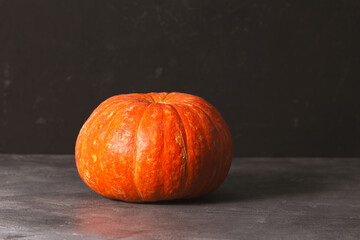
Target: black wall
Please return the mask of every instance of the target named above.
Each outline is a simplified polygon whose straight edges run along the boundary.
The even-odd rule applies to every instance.
[[[112,95],[131,92],[172,91],[185,92],[201,96],[217,107],[230,126],[235,147],[235,156],[360,156],[360,4],[359,0],[345,1],[316,1],[218,0],[206,1],[184,0],[150,1],[40,0],[0,0],[0,153],[73,153],[76,137],[80,128],[91,112],[99,103]]]

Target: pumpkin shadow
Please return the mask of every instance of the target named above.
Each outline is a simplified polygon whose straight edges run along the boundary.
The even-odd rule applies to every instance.
[[[304,165],[295,161],[286,161],[280,163],[278,159],[274,162],[268,160],[266,162],[254,160],[254,162],[248,161],[241,166],[232,168],[223,184],[213,192],[201,197],[193,199],[183,199],[172,201],[164,201],[150,204],[171,205],[173,204],[178,205],[186,204],[184,205],[231,203],[258,200],[279,197],[286,197],[299,194],[311,194],[326,190],[334,187],[334,182],[328,183],[323,179],[328,179],[330,173],[315,164]]]

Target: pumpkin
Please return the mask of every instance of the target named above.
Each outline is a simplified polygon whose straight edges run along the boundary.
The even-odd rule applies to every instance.
[[[230,132],[223,118],[215,108],[202,98],[189,94],[173,92],[169,93],[159,93],[137,94],[139,93],[117,95],[106,100],[97,107],[81,129],[76,142],[75,152],[76,164],[80,177],[95,192],[109,198],[132,202],[153,202],[157,201],[199,197],[214,190],[223,182],[227,175],[231,164],[233,148]]]

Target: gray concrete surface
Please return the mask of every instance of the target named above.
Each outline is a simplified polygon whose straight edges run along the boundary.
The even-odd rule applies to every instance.
[[[330,239],[360,239],[360,159],[263,158],[245,158],[234,159],[229,176],[218,190],[200,199],[175,201],[152,204],[134,204],[106,199],[96,194],[85,185],[78,176],[72,155],[0,155],[0,239],[156,239]]]

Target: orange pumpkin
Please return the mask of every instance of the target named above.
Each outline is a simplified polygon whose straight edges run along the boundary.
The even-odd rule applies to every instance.
[[[169,93],[127,94],[114,96],[106,100],[97,107],[83,126],[78,136],[75,149],[76,163],[80,176],[87,185],[96,192],[106,197],[131,202],[151,202],[155,201],[197,197],[211,192],[223,182],[227,175],[231,164],[233,147],[230,132],[225,122],[218,111],[202,98],[193,95],[173,92]]]

